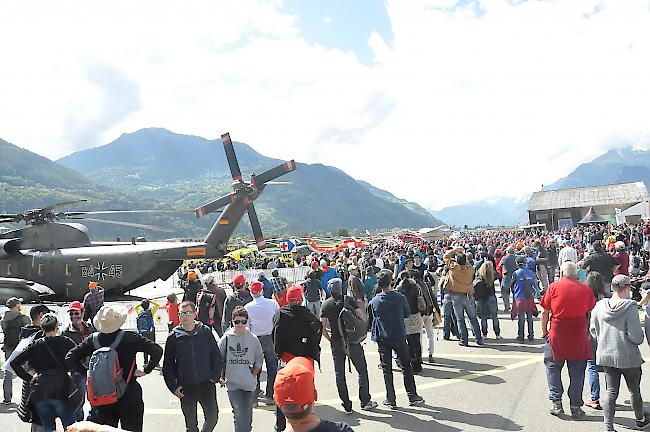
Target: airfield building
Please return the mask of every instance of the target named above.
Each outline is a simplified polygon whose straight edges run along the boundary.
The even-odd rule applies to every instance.
[[[576,226],[590,211],[595,212],[603,219],[615,224],[619,224],[623,222],[633,223],[642,218],[648,218],[650,211],[649,205],[650,199],[647,188],[643,182],[635,182],[586,187],[542,191],[534,192],[530,198],[528,210],[530,224],[545,224],[548,229],[559,229]]]

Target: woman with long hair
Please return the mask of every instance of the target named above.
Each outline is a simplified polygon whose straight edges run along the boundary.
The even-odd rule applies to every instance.
[[[474,282],[474,297],[476,301],[476,305],[478,314],[481,319],[481,332],[485,338],[488,332],[488,318],[492,319],[492,324],[496,339],[503,339],[500,335],[500,327],[497,312],[497,300],[494,287],[495,275],[493,264],[491,261],[485,261],[480,267],[478,271],[478,276]]]

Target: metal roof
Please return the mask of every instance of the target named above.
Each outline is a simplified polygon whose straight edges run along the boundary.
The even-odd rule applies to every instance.
[[[635,204],[649,199],[648,190],[643,182],[635,182],[631,183],[625,183],[566,189],[553,190],[534,192],[529,201],[528,211],[534,211],[567,208],[581,208],[585,207],[614,205]]]

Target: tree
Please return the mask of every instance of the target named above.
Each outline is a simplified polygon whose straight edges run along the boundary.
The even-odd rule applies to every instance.
[[[343,227],[339,227],[335,232],[335,235],[338,237],[349,237],[350,235],[348,229],[347,229]]]

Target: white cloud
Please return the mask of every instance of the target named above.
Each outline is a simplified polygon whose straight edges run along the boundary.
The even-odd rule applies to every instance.
[[[354,54],[304,42],[296,25],[296,18],[282,12],[278,1],[241,0],[236,2],[115,1],[103,4],[86,2],[8,2],[0,4],[3,67],[0,71],[0,137],[55,159],[74,150],[106,143],[123,133],[152,125],[213,138],[225,131],[270,156],[331,164],[400,196],[433,208],[504,195],[519,196],[566,175],[572,168],[610,148],[626,145],[649,147],[650,53],[650,14],[646,0],[562,2],[526,1],[512,7],[507,0],[482,0],[459,7],[451,0],[386,1],[395,40],[389,46],[376,31],[368,35],[368,44],[375,54],[372,66],[362,65]]]

